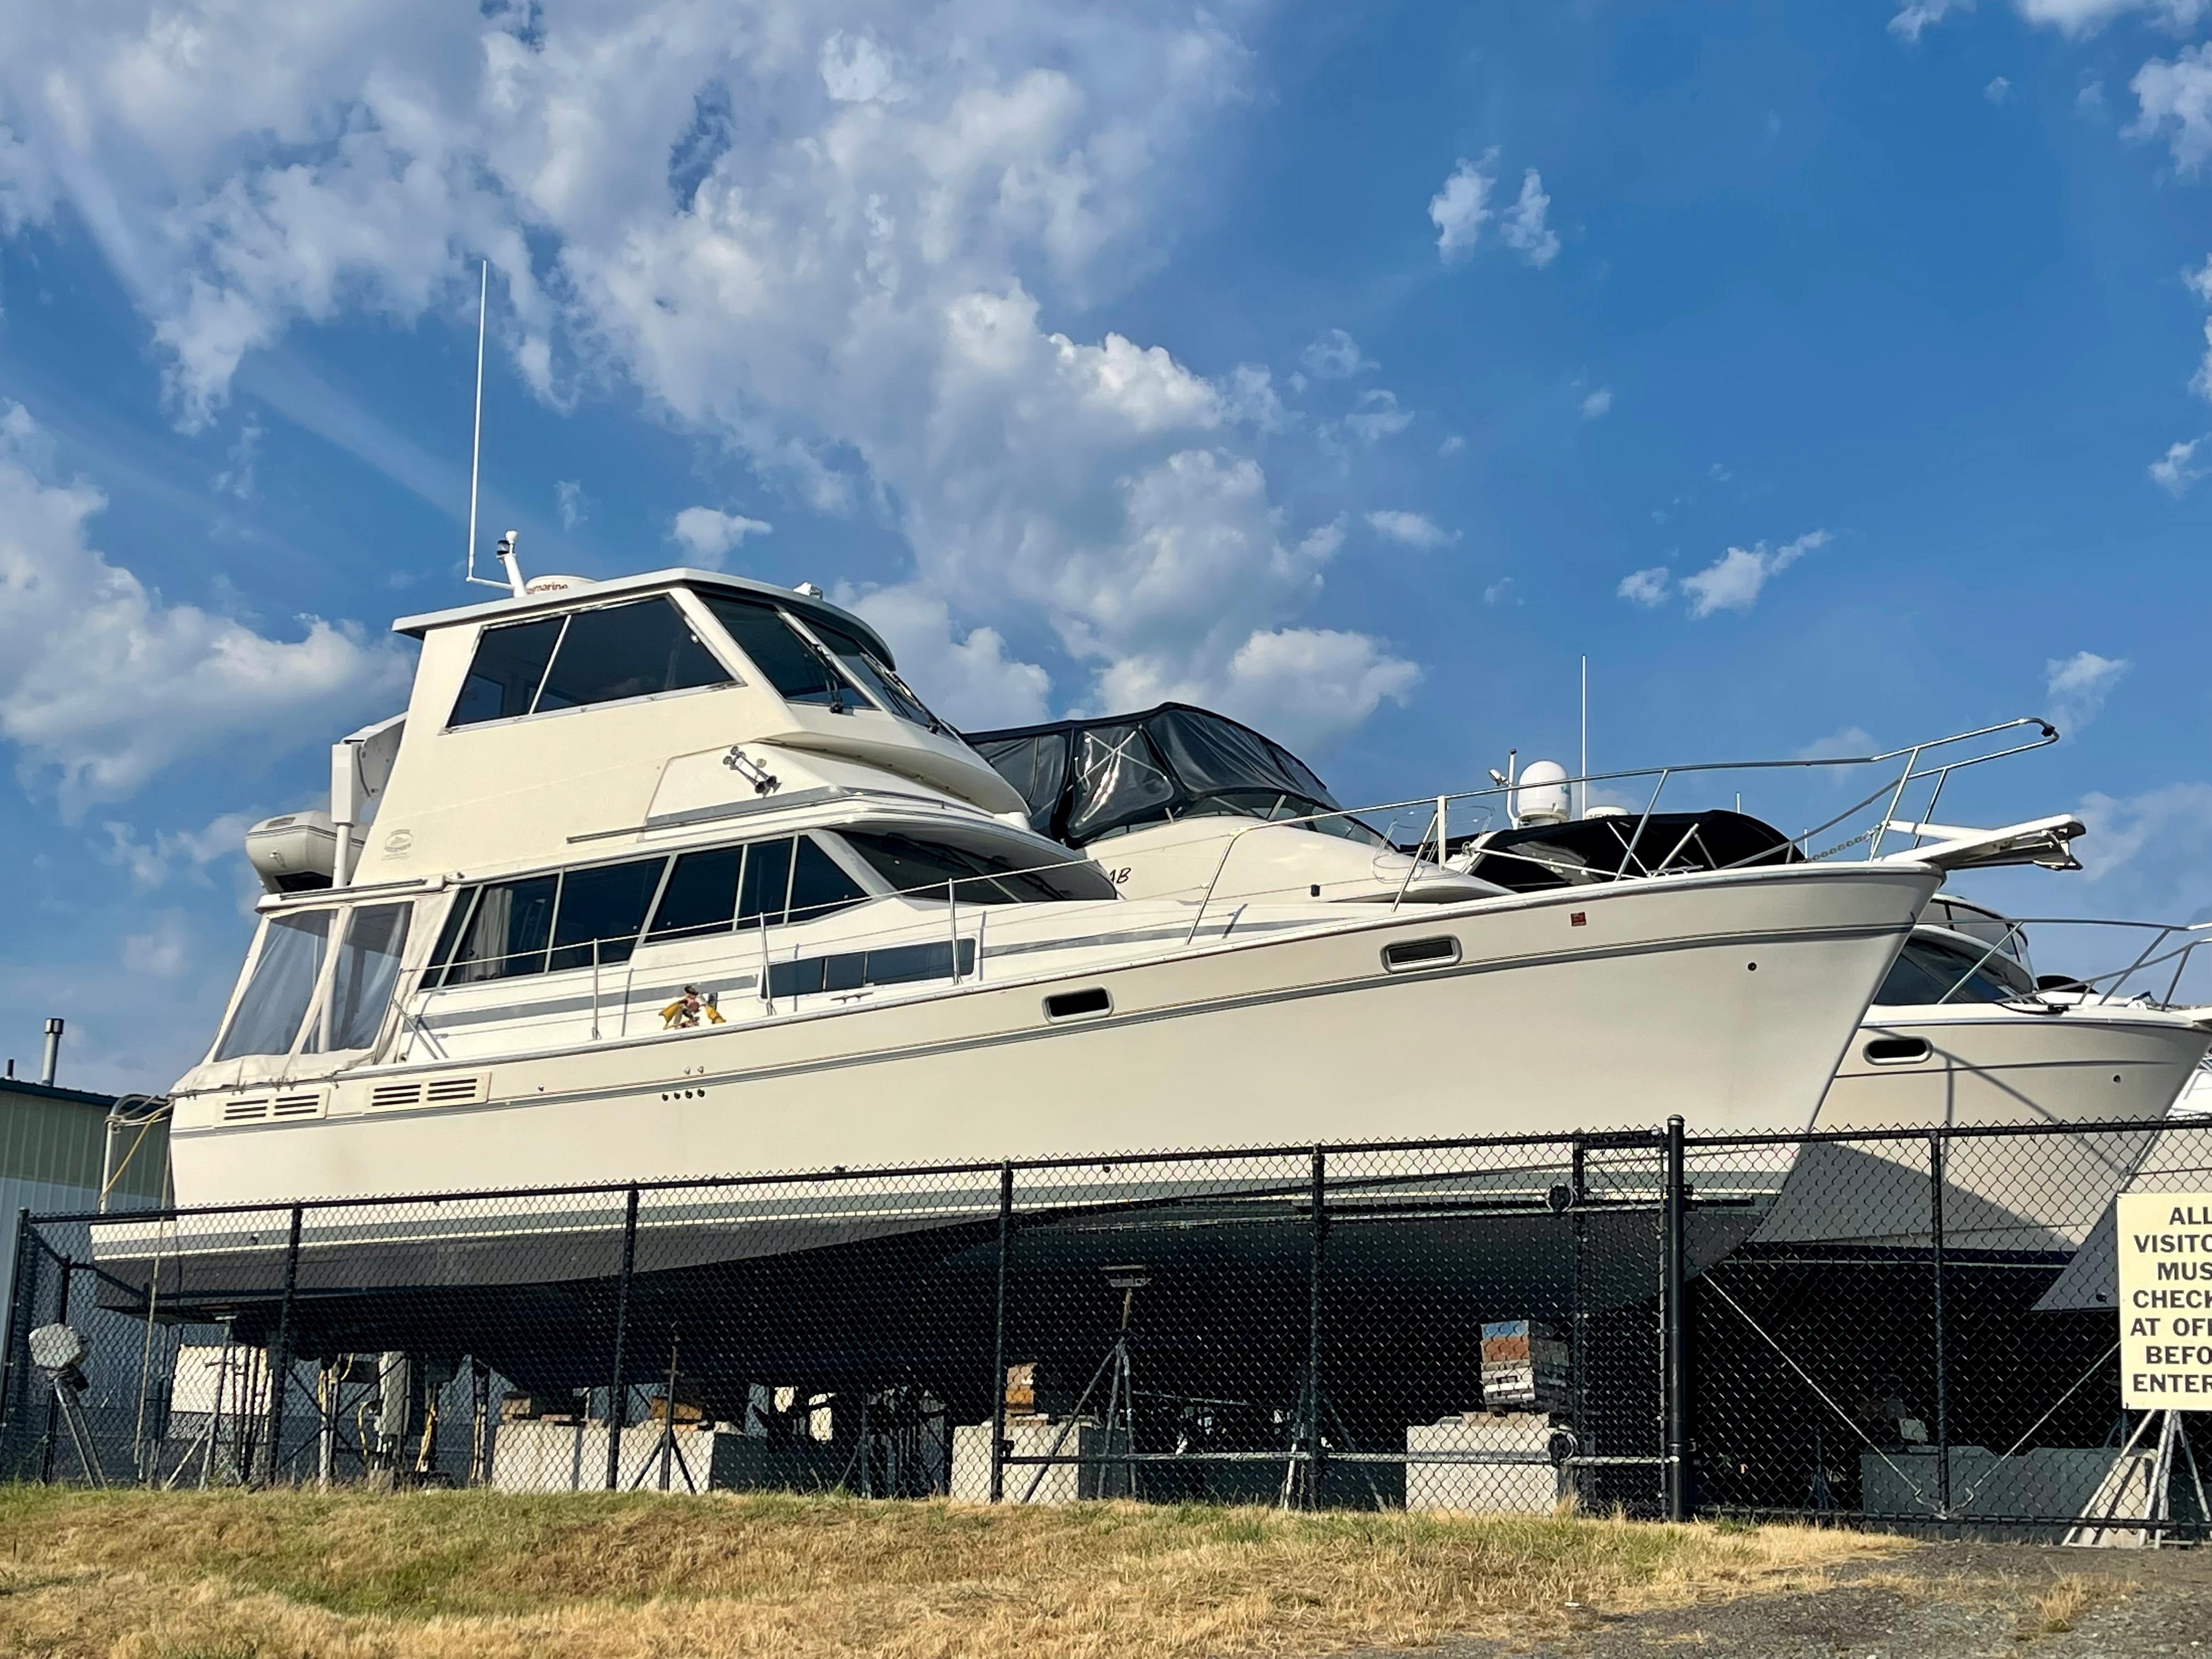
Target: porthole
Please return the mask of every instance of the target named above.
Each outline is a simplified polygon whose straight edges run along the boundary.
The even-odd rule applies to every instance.
[[[1109,994],[1102,986],[1048,995],[1044,1001],[1045,1014],[1048,1020],[1060,1021],[1103,1015],[1111,1012],[1112,1005]]]
[[[1458,962],[1460,951],[1458,939],[1449,935],[1420,939],[1396,941],[1383,947],[1382,963],[1387,970],[1395,972],[1445,965]]]
[[[1869,1062],[1878,1065],[1903,1065],[1917,1063],[1928,1058],[1931,1051],[1929,1042],[1923,1038],[1890,1036],[1872,1039],[1864,1046],[1863,1055]]]

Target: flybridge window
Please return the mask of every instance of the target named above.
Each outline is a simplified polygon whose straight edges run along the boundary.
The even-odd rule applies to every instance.
[[[323,910],[300,915],[270,917],[264,925],[259,948],[238,1006],[211,1058],[218,1061],[251,1055],[289,1054],[312,1001],[320,977],[333,912]]]
[[[851,634],[822,623],[810,621],[806,625],[836,657],[849,673],[866,685],[888,711],[933,731],[943,729],[942,725],[883,659]]]
[[[754,665],[777,691],[789,702],[824,706],[835,712],[847,712],[866,701],[830,655],[792,626],[784,614],[771,605],[717,593],[700,596]]]
[[[664,593],[646,599],[483,629],[449,724],[456,727],[535,712],[579,707],[730,683],[730,675],[700,641],[672,599]]]
[[[1026,861],[998,848],[981,849],[904,835],[846,830],[840,832],[848,843],[894,889],[920,900],[944,900],[949,884],[959,903],[988,903],[1113,899],[1117,891],[1104,872],[1087,860],[1037,868],[1024,867]]]

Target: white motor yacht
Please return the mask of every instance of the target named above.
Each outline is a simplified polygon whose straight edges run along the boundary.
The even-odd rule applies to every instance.
[[[1091,855],[1127,894],[1174,893],[1200,884],[1219,902],[1263,902],[1300,890],[1349,902],[1451,902],[1456,878],[1531,894],[1590,895],[1619,882],[1698,878],[1725,869],[1807,866],[1790,836],[1741,811],[1630,813],[1610,806],[1576,817],[1567,775],[1551,762],[1532,762],[1506,799],[1510,824],[1403,848],[1340,806],[1318,776],[1280,744],[1220,714],[1173,703],[1144,712],[971,734],[969,742],[1024,794],[1033,828]],[[1715,1133],[1883,1130],[2013,1125],[2159,1121],[2191,1078],[2212,1042],[2212,1011],[2079,993],[2071,979],[2036,981],[2021,927],[1948,892],[1932,895],[1813,1111],[1780,1099]],[[2149,1135],[2118,1132],[2071,1139],[1960,1139],[1949,1150],[1950,1229],[1962,1249],[2070,1250],[2139,1161]],[[1760,1229],[1763,1241],[1889,1243],[1926,1231],[1928,1148],[1923,1141],[1863,1142],[1811,1149],[1802,1179]],[[2066,848],[2083,826],[2061,817],[1991,832],[1900,826],[1942,836],[1940,846],[1910,846],[1882,860],[1933,861],[1947,871],[2022,862],[2077,868]],[[1786,1172],[1736,1170],[1729,1181],[1773,1187]],[[1589,1102],[1581,1122],[1625,1121]]]
[[[175,1191],[186,1204],[696,1176],[731,1171],[1107,1152],[1134,1148],[1559,1131],[1593,1121],[1651,1124],[1678,1112],[1703,1132],[1805,1121],[1940,872],[1933,861],[1765,866],[1560,891],[1519,892],[1362,841],[1342,839],[1381,904],[1342,903],[1362,878],[1331,873],[1265,898],[1137,890],[1035,831],[1020,794],[903,685],[879,636],[816,594],[682,568],[595,584],[574,580],[394,624],[422,647],[407,712],[337,745],[328,837],[258,830],[270,892],[247,963],[206,1056],[173,1090]]]

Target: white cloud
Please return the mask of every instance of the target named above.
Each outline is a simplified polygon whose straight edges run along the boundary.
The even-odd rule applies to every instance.
[[[1306,346],[1301,355],[1301,362],[1307,372],[1317,380],[1347,378],[1379,367],[1375,362],[1365,357],[1355,339],[1340,327],[1328,330]]]
[[[2131,11],[2150,11],[2161,24],[2178,31],[2191,27],[2207,9],[2207,0],[2014,0],[2019,12],[2029,22],[2051,25],[2069,35],[2081,35],[2093,31],[2116,17]]]
[[[2114,686],[2130,666],[2127,659],[2107,659],[2084,649],[2069,658],[2049,659],[2045,665],[2045,681],[2052,720],[2064,729],[2079,731],[2099,714]]]
[[[1890,31],[1910,41],[1917,42],[1923,30],[1938,22],[1952,10],[1972,10],[1973,0],[1908,0],[1890,20],[1887,26]]]
[[[1339,532],[1291,529],[1248,442],[1280,409],[1249,377],[1210,381],[1161,349],[1114,334],[1072,339],[1048,319],[1092,314],[1162,261],[1189,205],[1217,174],[1208,148],[1225,115],[1250,107],[1254,58],[1220,9],[1133,0],[1113,15],[978,0],[899,8],[878,0],[641,0],[631,7],[481,9],[418,0],[337,0],[311,9],[253,3],[179,15],[149,0],[112,0],[92,19],[31,6],[0,10],[0,107],[8,111],[5,210],[20,219],[70,208],[149,319],[180,422],[206,422],[226,401],[240,362],[303,319],[470,318],[478,252],[501,281],[496,337],[537,395],[555,405],[624,381],[671,427],[726,443],[778,489],[825,513],[880,509],[913,552],[905,586],[947,605],[948,641],[1052,635],[1092,676],[1088,701],[1125,682],[1230,688],[1297,635]],[[1412,420],[1389,393],[1361,398],[1341,428],[1371,444]],[[1349,687],[1415,672],[1372,641]],[[690,524],[726,554],[739,540],[733,514]]]
[[[1646,608],[1656,608],[1666,601],[1671,588],[1671,574],[1666,566],[1643,568],[1634,571],[1622,580],[1616,588],[1617,597]]]
[[[2007,100],[2012,89],[2010,82],[2005,76],[1996,76],[1986,83],[1984,88],[1984,94],[1986,100],[1994,105],[2002,104]]]
[[[204,880],[205,867],[221,859],[243,856],[244,836],[254,820],[251,813],[235,812],[219,816],[199,830],[156,831],[151,842],[142,842],[131,824],[110,819],[100,825],[110,841],[102,855],[127,872],[134,887],[143,891],[158,889],[180,872],[195,880]]]
[[[1269,433],[1281,433],[1297,420],[1285,408],[1273,386],[1271,372],[1263,366],[1244,364],[1237,366],[1227,379],[1217,387],[1224,419]]]
[[[121,965],[128,973],[162,980],[176,980],[192,964],[194,939],[185,917],[176,911],[164,911],[153,919],[153,925],[145,932],[129,935],[125,939],[120,954]]]
[[[2173,442],[2160,459],[2150,464],[2147,471],[2153,480],[2179,500],[2198,480],[2212,471],[2212,456],[2203,465],[2196,464],[2194,459],[2198,447],[2212,441],[2212,434],[2191,441]]]
[[[2158,787],[2126,798],[2093,792],[2075,810],[2089,831],[2075,843],[2087,879],[2100,886],[2097,912],[2179,921],[2204,920],[2212,909],[2212,783],[2186,782]],[[2199,983],[2195,992],[2201,999],[2206,988]]]
[[[1395,394],[1384,388],[1370,388],[1361,392],[1352,412],[1345,416],[1342,424],[1370,447],[1409,426],[1414,418],[1413,413],[1400,408]]]
[[[973,731],[1034,723],[1048,718],[1049,674],[1042,666],[1010,657],[1003,637],[994,629],[981,626],[960,634],[944,600],[910,587],[881,589],[862,593],[842,586],[833,598],[873,624],[892,647],[902,678],[920,690],[940,717],[960,729]]]
[[[1583,398],[1580,404],[1580,412],[1584,420],[1596,420],[1609,412],[1613,402],[1613,394],[1610,387],[1601,387],[1590,392]]]
[[[1486,605],[1495,606],[1507,603],[1516,605],[1522,603],[1515,592],[1516,586],[1515,580],[1509,575],[1486,586],[1483,592],[1483,601]]]
[[[2194,173],[2212,152],[2212,42],[2181,49],[2172,60],[2154,58],[2144,64],[2130,83],[2140,106],[2138,118],[2127,130],[2131,137],[2167,137],[2175,163],[2183,173]]]
[[[1560,239],[1546,223],[1551,198],[1543,191],[1540,173],[1532,167],[1525,172],[1521,194],[1502,220],[1501,233],[1508,246],[1515,249],[1530,265],[1540,269],[1547,265],[1560,250]]]
[[[1422,677],[1420,669],[1382,650],[1372,640],[1357,633],[1294,628],[1255,633],[1240,645],[1220,677],[1201,681],[1173,681],[1148,673],[1139,665],[1119,665],[1102,684],[1103,709],[1129,709],[1170,699],[1205,703],[1244,720],[1311,760],[1325,754],[1386,701],[1403,705]]]
[[[678,543],[696,565],[719,569],[726,556],[751,536],[771,534],[773,526],[765,521],[703,506],[693,506],[678,513],[672,522],[669,538]]]
[[[1830,540],[1829,532],[1817,529],[1771,550],[1763,540],[1749,549],[1730,547],[1711,567],[1682,579],[1681,586],[1689,597],[1690,616],[1698,619],[1724,610],[1747,611],[1753,607],[1768,580]]]
[[[1807,745],[1797,752],[1796,758],[1808,760],[1844,758],[1867,756],[1877,752],[1879,745],[1864,728],[1853,725],[1842,728]]]
[[[1453,434],[1446,436],[1440,444],[1437,452],[1439,458],[1449,459],[1460,453],[1465,449],[1465,440],[1462,434]]]
[[[578,480],[560,480],[556,483],[556,507],[563,531],[573,531],[586,520],[591,504]]]
[[[1429,550],[1459,540],[1458,532],[1446,532],[1425,515],[1409,511],[1385,509],[1370,512],[1366,516],[1367,524],[1380,536],[1408,546]]]
[[[1437,245],[1442,258],[1449,264],[1468,257],[1478,242],[1482,225],[1494,215],[1487,204],[1495,182],[1493,171],[1498,151],[1487,151],[1480,163],[1462,158],[1429,204],[1428,213],[1438,233]]]
[[[255,466],[264,431],[256,417],[249,414],[242,423],[238,435],[227,453],[227,466],[211,478],[211,485],[218,493],[231,495],[240,500],[251,500],[255,491]]]
[[[88,544],[88,523],[106,502],[91,483],[52,480],[51,445],[21,404],[0,405],[0,737],[15,744],[25,781],[52,780],[65,813],[74,817],[90,802],[125,799],[172,764],[209,752],[282,753],[314,738],[326,741],[403,696],[409,672],[398,651],[386,642],[368,643],[358,628],[303,616],[295,641],[271,639],[240,621],[189,605],[168,603]]]

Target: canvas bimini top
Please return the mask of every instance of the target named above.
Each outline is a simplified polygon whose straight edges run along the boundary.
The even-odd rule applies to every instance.
[[[1024,797],[1033,830],[1074,848],[1136,827],[1196,816],[1291,819],[1342,811],[1321,780],[1295,756],[1273,740],[1224,715],[1176,702],[1139,713],[967,733],[967,742]],[[1382,845],[1384,838],[1354,818],[1322,817],[1311,828]]]

